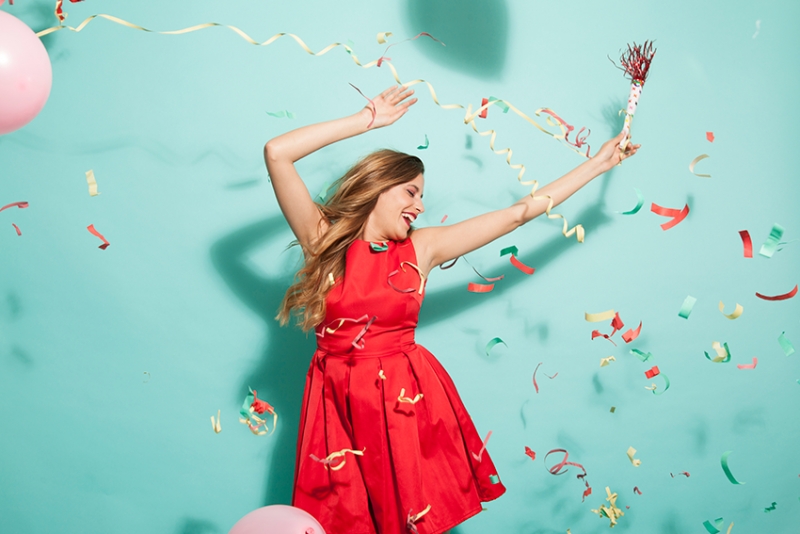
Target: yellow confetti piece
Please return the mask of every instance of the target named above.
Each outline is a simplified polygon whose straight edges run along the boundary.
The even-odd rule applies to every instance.
[[[405,389],[402,387],[400,393],[398,397],[398,402],[403,403],[415,404],[424,397],[422,393],[417,394],[413,399],[405,396]]]
[[[609,365],[611,361],[616,361],[615,357],[614,356],[610,356],[605,358],[601,358],[600,363],[600,367],[604,367]]]
[[[730,314],[724,314],[724,303],[720,300],[719,307],[719,311],[722,312],[725,317],[731,320],[734,320],[741,316],[744,310],[743,306],[737,303],[736,303],[734,312]]]
[[[336,471],[342,469],[346,463],[345,456],[347,452],[357,456],[364,456],[365,448],[360,451],[357,450],[345,449],[332,453],[325,458],[321,459],[312,454],[309,455],[311,459],[324,465],[332,471]],[[336,458],[342,458],[342,462],[334,466],[330,466]]]
[[[387,41],[388,37],[392,36],[394,34],[391,32],[381,32],[377,34],[377,42],[380,44],[385,44]]]
[[[630,446],[626,453],[630,461],[633,465],[635,467],[639,467],[641,464],[641,460],[633,458],[635,457],[636,451],[637,450]]]
[[[416,265],[410,262],[406,261],[402,261],[400,265],[401,269],[406,273],[404,266],[406,264],[415,269],[418,273],[420,277],[420,284],[418,292],[420,295],[423,293],[424,287],[426,280],[425,276],[420,268]]]
[[[612,494],[609,487],[606,487],[607,494],[608,496],[606,500],[610,503],[610,506],[602,505],[597,509],[592,509],[591,511],[601,517],[607,517],[610,521],[610,527],[613,527],[617,524],[617,520],[624,515],[624,512],[616,506],[617,493]]]
[[[328,281],[331,286],[335,285],[335,280],[333,274],[334,273],[329,272],[328,275]]]
[[[616,314],[615,310],[611,309],[606,311],[598,313],[585,313],[585,320],[588,322],[597,322],[609,320],[614,319]]]
[[[701,155],[693,159],[689,165],[689,170],[696,176],[703,178],[711,178],[711,174],[701,174],[695,173],[694,169],[696,164],[700,161],[704,159],[711,157],[705,154],[701,154]]]
[[[712,362],[718,363],[723,361],[729,358],[729,353],[725,347],[715,340],[712,344],[712,347],[717,354],[717,356],[713,358],[710,358]]]
[[[381,380],[386,380],[386,377],[382,369],[380,369],[378,375]]]
[[[218,410],[218,414],[216,418],[216,421],[213,415],[210,417],[212,425],[212,428],[216,434],[220,433],[222,429],[221,426],[220,410]]]
[[[89,191],[90,196],[98,196],[98,186],[92,168],[85,173]]]

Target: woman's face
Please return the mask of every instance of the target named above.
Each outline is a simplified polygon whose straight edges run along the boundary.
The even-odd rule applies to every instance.
[[[364,230],[363,239],[368,241],[379,242],[390,240],[401,241],[407,237],[412,224],[420,213],[425,212],[422,199],[424,184],[424,176],[420,174],[409,182],[397,185],[387,190],[380,195],[374,210],[370,215]]]

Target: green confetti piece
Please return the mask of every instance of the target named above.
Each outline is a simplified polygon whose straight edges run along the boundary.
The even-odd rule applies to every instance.
[[[379,243],[374,243],[370,242],[370,247],[372,251],[377,252],[383,252],[388,250],[388,244],[387,242]]]
[[[499,477],[499,476],[495,474],[489,476],[490,482],[493,484],[497,484],[500,482]]]
[[[710,534],[718,534],[721,530],[724,525],[723,517],[721,517],[714,520],[714,526],[709,520],[703,521],[703,525]]]
[[[485,352],[487,356],[489,356],[491,349],[496,345],[501,343],[507,347],[508,347],[506,343],[500,338],[499,337],[495,337],[488,342],[485,348]]]
[[[771,506],[764,508],[764,512],[767,513],[768,513],[775,510],[776,508],[777,503],[776,502],[772,502]]]
[[[789,356],[795,352],[793,345],[785,336],[785,331],[780,334],[778,341],[786,356]]]
[[[610,409],[610,413],[615,413],[616,407],[614,406],[613,405]]]
[[[743,485],[746,483],[737,481],[732,474],[728,465],[728,457],[733,451],[728,451],[722,454],[721,461],[722,468],[726,476],[731,483],[737,485]]]
[[[488,100],[489,103],[493,102],[497,102],[496,106],[501,108],[504,114],[508,112],[510,108],[509,107],[505,102],[500,99],[490,96]]]
[[[770,259],[778,247],[781,238],[784,232],[784,228],[776,223],[775,222],[769,236],[760,249],[759,254]]]
[[[687,319],[692,311],[693,307],[696,302],[696,298],[695,298],[690,295],[685,298],[678,315],[683,318]]]
[[[663,373],[661,373],[658,375],[663,377],[665,382],[665,386],[663,390],[660,390],[656,389],[652,390],[652,393],[656,395],[660,395],[667,391],[669,389],[670,385],[670,381],[668,377]]]
[[[642,362],[646,362],[651,358],[653,357],[652,353],[648,352],[646,353],[638,349],[631,349],[630,353],[636,355]]]
[[[518,256],[518,249],[517,247],[512,245],[512,246],[504,248],[500,251],[500,255],[501,257],[507,254],[513,254],[514,256]]]
[[[427,134],[425,134],[425,142],[423,145],[419,145],[417,148],[417,149],[422,150],[427,149],[429,146],[429,140]]]
[[[323,202],[326,200],[328,193],[332,184],[329,182],[325,182],[323,185],[321,190],[319,194],[318,193],[318,198]]]
[[[726,354],[725,358],[719,361],[715,362],[713,358],[711,356],[710,357],[708,352],[704,351],[705,357],[709,360],[715,363],[726,363],[730,361],[731,359],[731,354],[728,347],[727,343],[724,343],[723,346],[725,350]]]
[[[240,410],[240,415],[245,419],[249,419],[250,415],[250,407],[255,399],[254,394],[252,388],[249,388],[249,393],[246,397]]]
[[[273,112],[267,111],[266,113],[272,117],[294,119],[295,115],[290,111],[286,110],[281,110],[277,112]]]
[[[637,205],[632,209],[628,211],[622,212],[615,212],[624,215],[632,215],[638,213],[642,207],[644,203],[644,197],[642,193],[638,188],[634,188],[638,198]]]

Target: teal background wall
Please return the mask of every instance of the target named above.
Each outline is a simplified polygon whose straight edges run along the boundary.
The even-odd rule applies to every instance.
[[[393,47],[388,54],[404,80],[422,78],[431,81],[443,103],[479,104],[482,97],[503,97],[527,113],[549,106],[577,127],[589,126],[593,151],[618,130],[629,85],[608,60],[629,42],[656,38],[658,50],[632,129],[641,153],[589,185],[557,210],[586,228],[585,244],[562,237],[558,221],[538,220],[467,257],[486,276],[507,275],[489,295],[468,294],[466,283],[479,280],[465,263],[432,274],[417,336],[449,369],[481,434],[494,431],[488,448],[509,491],[456,532],[600,533],[609,523],[593,514],[610,486],[625,513],[616,532],[703,533],[702,521],[722,516],[738,532],[797,533],[800,522],[800,462],[797,458],[800,354],[785,356],[776,340],[782,331],[800,348],[800,298],[770,303],[753,295],[786,293],[800,281],[800,243],[791,243],[769,260],[756,253],[775,222],[787,228],[784,240],[795,240],[800,225],[796,144],[800,3],[693,1],[619,3],[470,0],[309,2],[189,1],[146,3],[89,0],[64,6],[73,25],[100,11],[160,31],[213,21],[237,26],[261,42],[277,32],[294,32],[316,51],[335,41],[348,42],[364,63],[383,54],[375,34],[393,31],[392,43],[428,30],[448,46],[422,39]],[[365,102],[347,83],[375,95],[393,82],[387,68],[360,69],[342,48],[313,58],[286,37],[267,47],[254,47],[223,27],[177,36],[150,34],[96,19],[79,34],[63,31],[43,38],[53,63],[54,81],[48,105],[29,126],[0,138],[0,205],[25,199],[31,208],[0,212],[0,531],[9,532],[222,534],[249,510],[290,500],[298,413],[306,368],[315,343],[296,329],[279,328],[272,318],[299,260],[262,164],[264,142],[292,128],[356,112]],[[384,146],[419,154],[426,162],[426,211],[419,225],[450,223],[509,204],[527,192],[508,165],[462,122],[463,112],[441,110],[419,85],[420,102],[396,125],[323,149],[298,165],[315,195],[360,156]],[[510,146],[530,177],[547,183],[581,162],[581,158],[515,116],[493,108],[479,126],[498,130],[498,147]],[[643,321],[642,335],[630,345],[594,339],[583,313],[615,308],[630,328]],[[236,418],[249,385],[277,408],[277,432],[256,438]],[[586,468],[594,493],[581,503],[583,484],[573,475],[552,476],[542,465],[545,452],[561,447]],[[39,30],[55,24],[51,1],[23,0],[1,7]],[[650,352],[672,387],[660,397],[648,392],[645,365],[629,353],[631,346]],[[687,220],[665,233],[649,204],[692,208]],[[498,250],[517,244],[521,260],[538,269],[531,278],[516,271]],[[714,340],[730,344],[732,362],[714,365],[703,356]],[[738,230],[752,234],[756,258],[744,259]],[[635,187],[645,194],[645,207],[633,217],[617,214],[635,205]],[[83,174],[93,168],[102,194],[90,198]],[[719,465],[728,450],[733,473],[744,485],[731,485]],[[676,315],[687,294],[698,300],[688,321]],[[702,152],[711,155],[696,168],[712,179],[694,177],[686,166]],[[105,252],[85,228],[91,223],[112,242]],[[723,300],[728,314],[738,301],[746,311],[730,322],[716,308]],[[208,418],[221,410],[222,433],[214,434]],[[483,346],[496,335],[506,341],[486,355]],[[285,108],[297,116],[293,120],[266,115]],[[625,456],[629,445],[637,448],[638,469]],[[540,361],[538,395],[530,377]],[[735,368],[758,357],[755,371]],[[600,369],[599,359],[613,354],[617,360]],[[527,445],[539,454],[533,463],[523,452]],[[431,147],[418,151],[427,133]]]

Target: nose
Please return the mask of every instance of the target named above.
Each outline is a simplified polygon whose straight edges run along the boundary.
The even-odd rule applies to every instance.
[[[424,206],[424,205],[421,199],[416,203],[415,208],[419,214],[423,213],[425,211]]]

